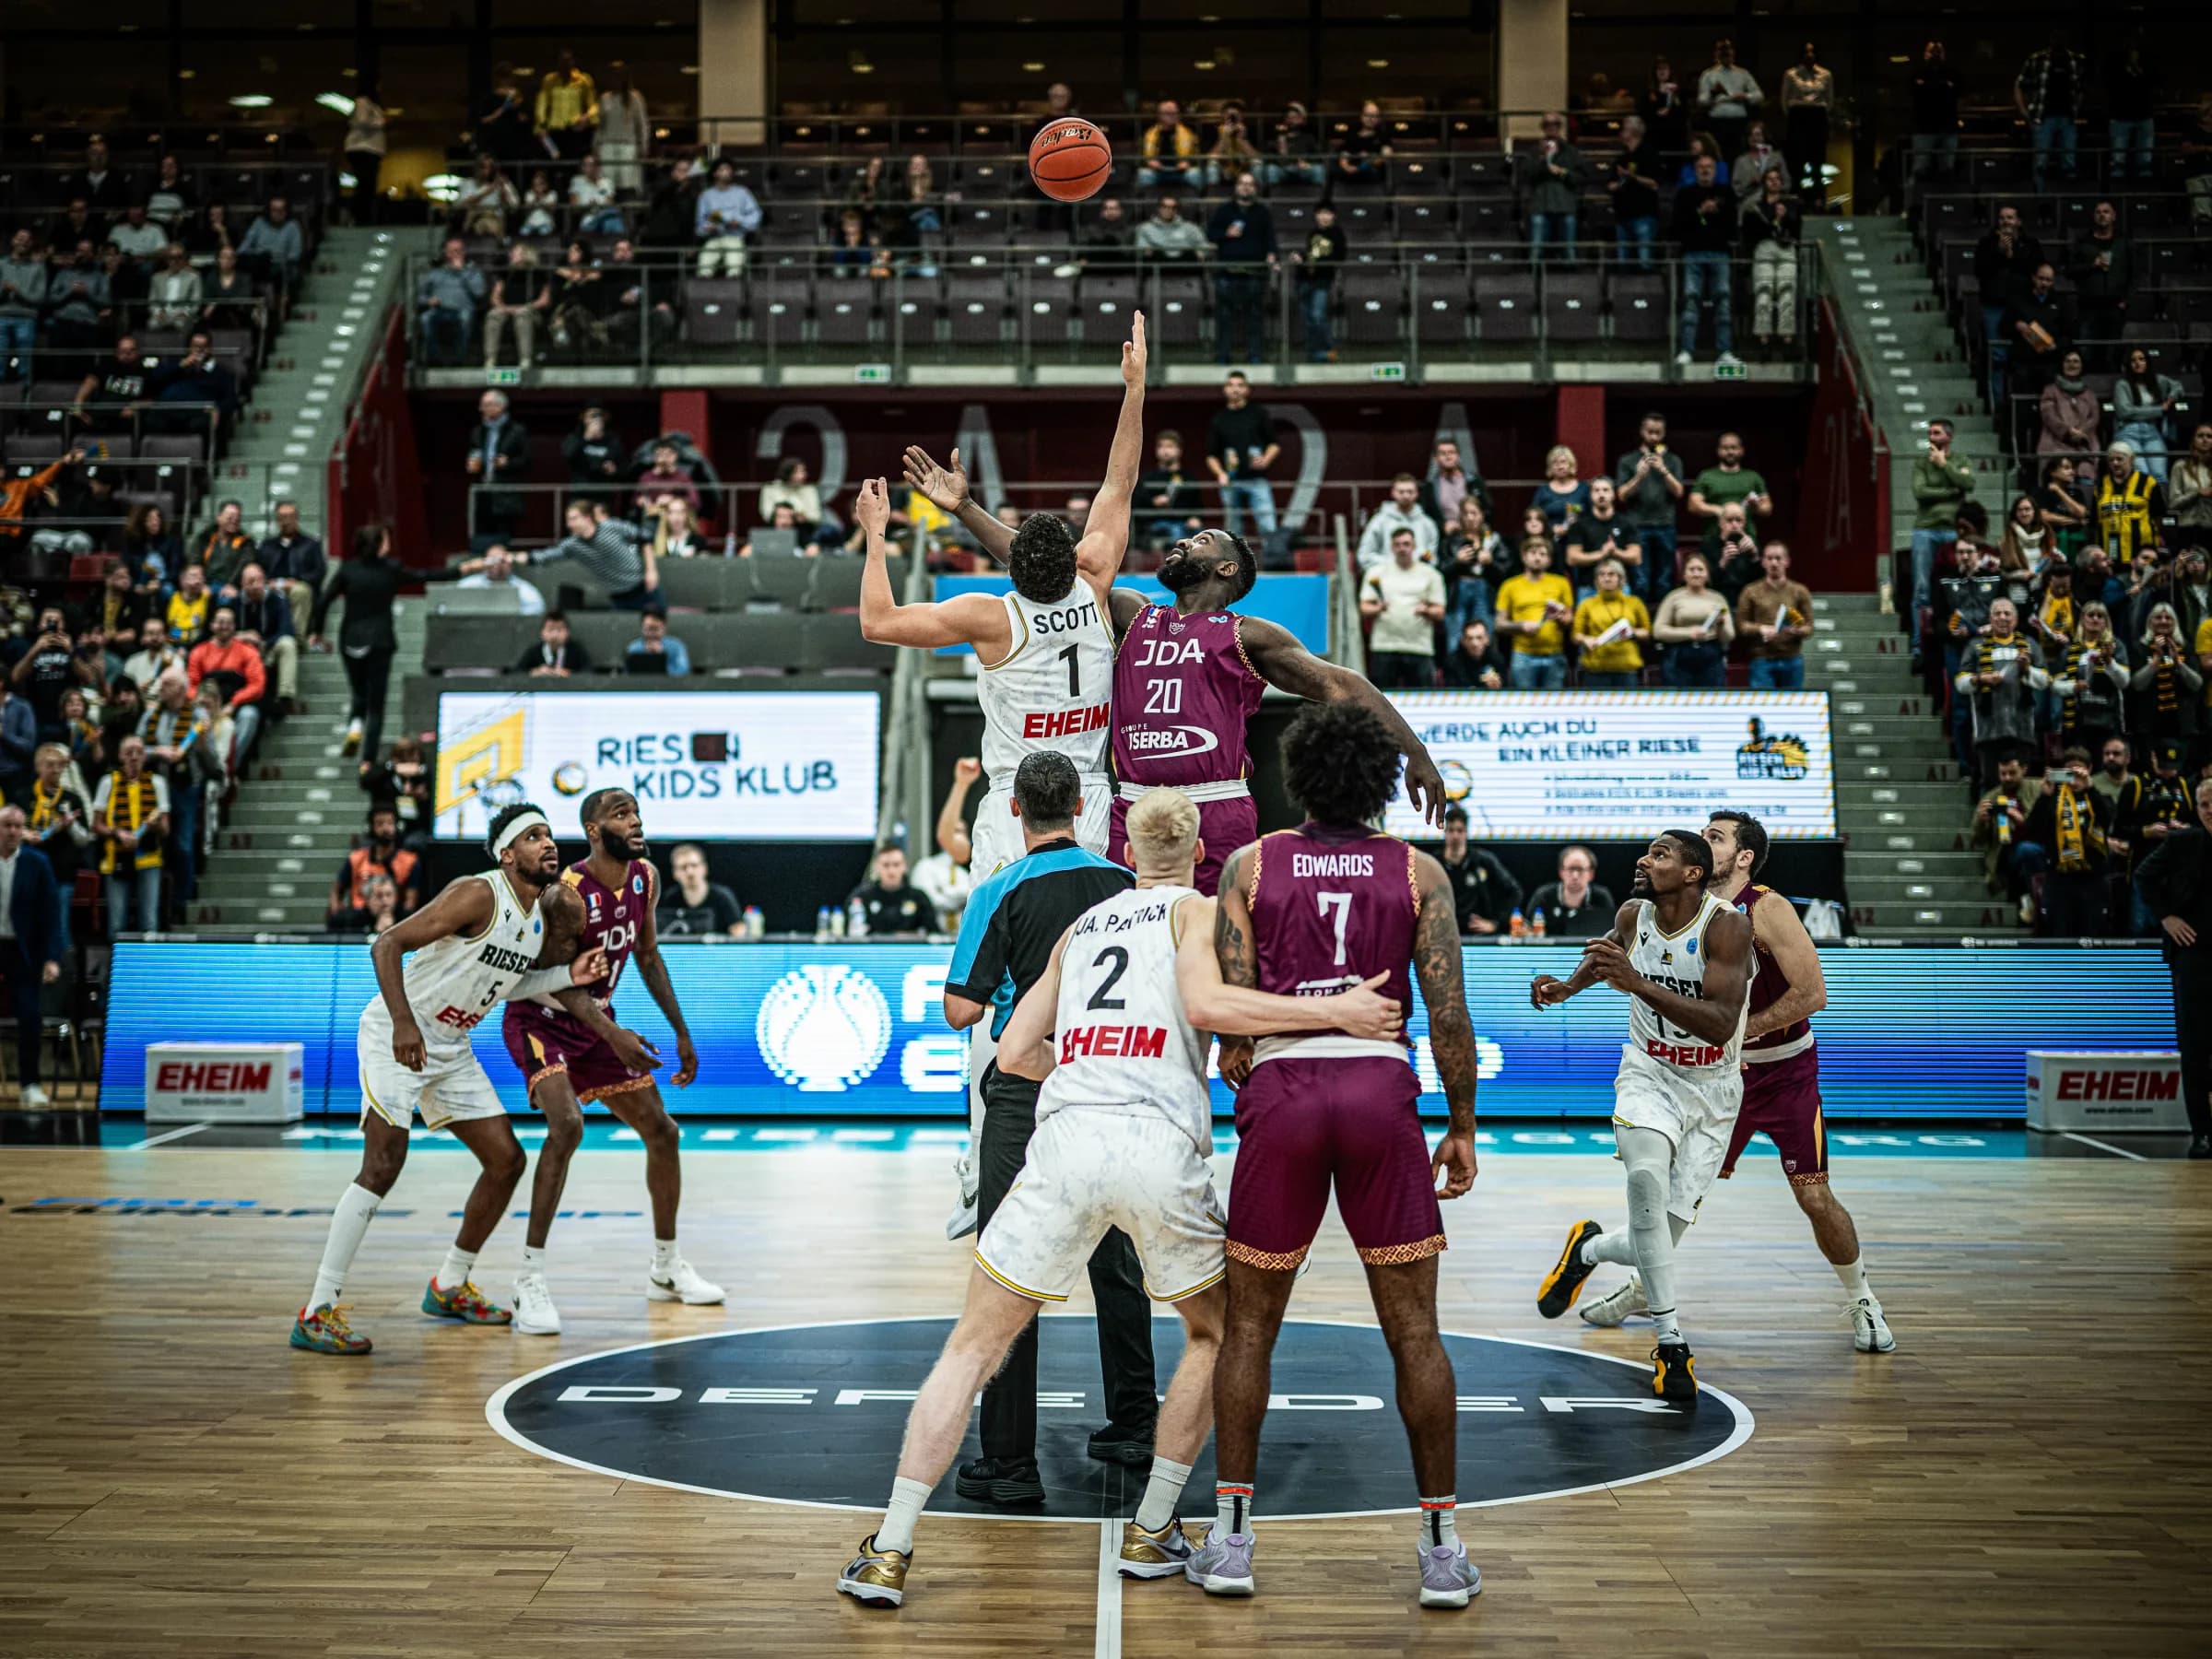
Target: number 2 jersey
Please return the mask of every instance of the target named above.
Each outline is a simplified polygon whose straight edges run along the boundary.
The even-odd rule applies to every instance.
[[[585,909],[579,953],[603,947],[609,960],[606,977],[583,986],[603,1012],[610,1012],[613,995],[636,947],[642,920],[651,910],[655,890],[655,871],[647,860],[630,860],[617,888],[610,888],[592,874],[585,860],[564,870],[560,881],[576,891]],[[511,1001],[504,1018],[509,1028],[546,1027],[559,1033],[570,1046],[588,1045],[599,1040],[579,1019],[545,1001]]]
[[[1245,880],[1259,991],[1291,996],[1328,996],[1379,973],[1390,976],[1379,991],[1411,1013],[1410,964],[1419,902],[1415,848],[1402,840],[1361,828],[1334,829],[1311,822],[1265,836],[1255,844]],[[1255,1046],[1255,1061],[1279,1057],[1408,1057],[1406,1043],[1331,1031],[1262,1037]]]
[[[1705,893],[1692,920],[1679,932],[1669,935],[1657,924],[1654,905],[1649,900],[1640,901],[1629,959],[1641,975],[1683,996],[1703,1001],[1708,931],[1715,918],[1731,912],[1733,906],[1713,893]],[[1743,1030],[1749,1011],[1747,1000],[1726,1043],[1715,1045],[1668,1022],[1640,997],[1630,996],[1630,1053],[1655,1063],[1675,1073],[1700,1083],[1737,1078]]]
[[[981,759],[991,789],[1011,790],[1015,771],[1028,755],[1048,749],[1066,755],[1081,775],[1102,778],[1106,771],[1114,657],[1113,635],[1091,587],[1079,578],[1066,597],[1047,606],[1010,590],[1002,596],[1012,636],[1007,655],[981,668],[976,689],[985,725]]]
[[[1175,971],[1179,935],[1175,911],[1195,889],[1165,885],[1130,888],[1102,900],[1077,918],[1063,952],[1054,1026],[1055,1065],[1041,1089],[1035,1116],[1039,1124],[1066,1106],[1113,1110],[1131,1116],[1165,1118],[1188,1135],[1202,1157],[1212,1152],[1211,1103],[1206,1077],[1209,1039],[1193,1029],[1182,1002]]]

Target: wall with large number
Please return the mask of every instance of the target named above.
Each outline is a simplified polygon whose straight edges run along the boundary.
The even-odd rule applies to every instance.
[[[1823,954],[1831,1006],[1816,1020],[1830,1117],[2019,1117],[2029,1049],[2170,1049],[2173,1037],[2168,980],[2156,950],[2065,947],[1981,948],[1900,947],[1831,947]],[[966,1039],[945,1027],[939,1010],[947,947],[844,942],[669,945],[666,956],[702,1061],[698,1081],[667,1102],[682,1114],[965,1115]],[[356,1030],[375,985],[366,944],[124,940],[114,949],[102,1109],[143,1109],[146,1044],[209,1038],[303,1044],[307,1112],[357,1112]],[[1536,972],[1571,973],[1577,948],[1555,944],[1470,947],[1464,972],[1481,1058],[1480,1112],[1513,1116],[1606,1116],[1625,1026],[1624,1001],[1600,989],[1548,1013],[1530,1008],[1526,985]],[[525,1110],[524,1093],[493,1020],[476,1032],[477,1052],[512,1110]],[[634,982],[618,994],[618,1015],[673,1056],[672,1034]],[[201,1004],[174,994],[180,983],[221,985],[237,1014],[209,1033]],[[1410,1023],[1430,1114],[1445,1109],[1427,1052],[1427,1015],[1418,1007]],[[1227,1112],[1232,1098],[1216,1080],[1216,1110]]]

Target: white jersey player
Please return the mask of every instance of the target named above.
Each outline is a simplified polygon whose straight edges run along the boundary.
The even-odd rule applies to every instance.
[[[934,603],[899,605],[891,592],[883,538],[889,508],[884,481],[864,483],[853,514],[869,536],[860,609],[863,633],[873,641],[928,648],[968,644],[977,653],[987,793],[973,822],[971,873],[977,883],[1022,853],[1023,842],[1012,808],[1013,774],[1023,758],[1042,748],[1063,752],[1074,762],[1084,788],[1077,838],[1089,851],[1105,856],[1112,801],[1107,759],[1111,735],[1110,700],[1114,642],[1108,595],[1124,556],[1141,450],[1147,353],[1144,321],[1138,312],[1123,352],[1124,396],[1105,473],[1078,536],[1065,521],[1048,512],[1029,514],[1006,542],[1005,526],[970,500],[957,448],[947,469],[916,447],[905,452],[907,484],[976,532],[978,543],[995,554],[1002,547],[1013,589],[1003,596],[973,592]]]
[[[1181,1574],[1191,1552],[1173,1509],[1210,1427],[1211,1376],[1225,1310],[1222,1210],[1210,1181],[1211,1107],[1205,1072],[1210,1033],[1339,1029],[1379,1040],[1397,1037],[1404,1010],[1374,990],[1384,975],[1327,997],[1286,997],[1223,984],[1213,946],[1215,901],[1194,891],[1198,810],[1183,794],[1155,789],[1132,806],[1126,824],[1137,886],[1093,906],[1063,935],[1045,973],[1022,999],[998,1041],[1001,1069],[1044,1081],[1025,1166],[978,1242],[965,1309],[912,1410],[888,1514],[839,1576],[838,1590],[868,1605],[896,1606],[903,1600],[918,1512],[959,1446],[975,1394],[1043,1303],[1065,1300],[1108,1229],[1119,1227],[1134,1241],[1153,1298],[1173,1302],[1186,1327],[1185,1353],[1160,1406],[1150,1478],[1135,1519],[1126,1524],[1118,1571],[1147,1580]]]
[[[917,447],[907,450],[903,466],[909,487],[959,520],[986,549],[1005,557],[1013,588],[1005,595],[971,592],[939,601],[900,605],[893,594],[887,562],[888,485],[882,478],[863,482],[853,510],[868,541],[860,597],[862,633],[872,641],[930,649],[968,644],[977,653],[979,701],[985,724],[982,759],[988,788],[969,832],[971,880],[978,885],[1025,850],[1012,799],[1015,771],[1029,754],[1049,748],[1069,756],[1082,784],[1075,831],[1080,846],[1106,857],[1114,799],[1108,767],[1114,642],[1108,595],[1128,544],[1131,505],[1141,458],[1143,406],[1147,358],[1142,312],[1121,353],[1124,394],[1103,479],[1078,537],[1064,520],[1047,512],[1030,514],[1007,543],[1006,527],[971,500],[957,448],[947,469]],[[971,1150],[955,1162],[961,1199],[947,1227],[947,1238],[961,1238],[976,1225],[975,1143],[980,1140],[987,1033],[979,1026],[971,1041],[970,1070]]]
[[[1698,1394],[1691,1352],[1682,1334],[1676,1305],[1673,1250],[1722,1167],[1742,1097],[1740,1058],[1753,962],[1752,926],[1743,913],[1708,888],[1714,872],[1712,848],[1696,831],[1672,830],[1655,840],[1637,865],[1632,897],[1618,912],[1613,933],[1586,946],[1583,962],[1568,982],[1542,974],[1531,984],[1535,1007],[1554,1006],[1600,981],[1630,995],[1630,1037],[1617,1078],[1616,1140],[1626,1172],[1630,1225],[1626,1233],[1606,1235],[1594,1219],[1571,1227],[1563,1253],[1539,1288],[1538,1312],[1555,1319],[1571,1308],[1593,1268],[1605,1260],[1639,1267],[1657,1332],[1653,1392],[1672,1404],[1693,1406]]]
[[[545,818],[535,807],[517,804],[493,818],[487,841],[499,867],[453,882],[429,905],[378,937],[371,950],[380,992],[361,1014],[358,1047],[365,1146],[360,1171],[337,1206],[314,1287],[291,1332],[293,1347],[347,1356],[371,1351],[370,1339],[351,1331],[336,1297],[374,1212],[405,1164],[411,1124],[418,1112],[429,1130],[450,1127],[483,1165],[452,1250],[423,1294],[424,1312],[469,1324],[508,1324],[510,1312],[491,1305],[469,1280],[469,1269],[511,1198],[526,1162],[504,1107],[473,1051],[469,1033],[500,1001],[549,994],[627,1056],[643,1057],[638,1039],[616,1027],[581,986],[606,977],[605,952],[576,954],[583,916],[577,894],[559,884],[559,850]]]

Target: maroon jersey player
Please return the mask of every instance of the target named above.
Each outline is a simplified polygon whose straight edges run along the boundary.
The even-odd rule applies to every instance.
[[[509,1003],[503,1032],[508,1050],[524,1077],[531,1103],[546,1119],[547,1134],[538,1153],[522,1272],[517,1278],[515,1328],[524,1334],[554,1335],[561,1329],[544,1274],[544,1253],[572,1157],[582,1136],[582,1105],[596,1101],[638,1134],[644,1144],[655,1241],[646,1286],[649,1300],[700,1304],[719,1303],[724,1292],[697,1274],[677,1248],[677,1214],[680,1193],[677,1129],[664,1106],[653,1071],[661,1062],[648,1044],[627,1053],[595,1037],[570,1014],[535,1002]],[[687,1088],[699,1068],[697,1056],[659,948],[654,922],[660,877],[648,859],[637,800],[626,790],[602,789],[584,797],[580,817],[589,855],[564,872],[561,880],[582,902],[584,939],[607,954],[607,973],[583,989],[606,1010],[630,961],[677,1037],[676,1086]]]
[[[1206,856],[1194,877],[1201,893],[1216,894],[1223,856],[1257,834],[1256,810],[1249,788],[1248,724],[1267,687],[1319,702],[1358,704],[1372,712],[1405,761],[1406,787],[1415,806],[1440,825],[1445,804],[1441,780],[1426,749],[1383,695],[1358,672],[1317,659],[1280,625],[1232,611],[1258,580],[1257,559],[1243,537],[1211,528],[1173,543],[1163,557],[1157,578],[1174,596],[1173,606],[1157,606],[1126,587],[1108,590],[1110,619],[1117,643],[1112,696],[1113,753],[1117,787],[1107,855],[1126,862],[1126,805],[1153,786],[1175,787],[1199,804]],[[1014,532],[973,500],[956,450],[951,467],[942,467],[918,448],[908,449],[905,476],[910,484],[958,519],[992,558],[1007,562]]]
[[[1455,1382],[1436,1329],[1437,1256],[1446,1245],[1438,1200],[1464,1194],[1474,1180],[1475,1042],[1465,1004],[1454,896],[1441,865],[1400,841],[1370,829],[1395,792],[1402,741],[1376,712],[1348,699],[1301,710],[1282,740],[1287,786],[1308,821],[1236,850],[1222,867],[1216,938],[1224,981],[1291,995],[1324,995],[1383,973],[1382,994],[1406,1001],[1410,961],[1430,1014],[1431,1048],[1452,1115],[1449,1129],[1432,1158],[1417,1112],[1420,1083],[1406,1044],[1329,1031],[1292,1033],[1224,1044],[1222,1073],[1241,1086],[1236,1118],[1240,1142],[1228,1227],[1229,1325],[1215,1371],[1218,1523],[1188,1573],[1214,1594],[1250,1594],[1258,1434],[1269,1395],[1269,1358],[1293,1283],[1333,1193],[1366,1269],[1374,1309],[1394,1356],[1420,1502],[1423,1603],[1463,1606],[1479,1583],[1455,1529]]]
[[[1714,856],[1713,889],[1752,921],[1755,967],[1742,1050],[1744,1096],[1719,1175],[1730,1178],[1753,1133],[1764,1133],[1775,1147],[1795,1198],[1810,1222],[1816,1241],[1843,1286],[1858,1350],[1888,1353],[1896,1347],[1881,1305],[1869,1286],[1853,1219],[1831,1191],[1812,1016],[1826,1006],[1825,982],[1817,947],[1787,897],[1756,881],[1767,863],[1771,844],[1765,828],[1749,814],[1726,809],[1713,814],[1703,833]],[[1643,1308],[1642,1286],[1633,1277],[1608,1296],[1581,1303],[1581,1316],[1592,1324],[1615,1325]]]

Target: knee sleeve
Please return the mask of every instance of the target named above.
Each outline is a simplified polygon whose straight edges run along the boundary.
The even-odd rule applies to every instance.
[[[1645,1166],[1630,1168],[1627,1176],[1630,1224],[1632,1230],[1640,1230],[1657,1228],[1665,1215],[1666,1194],[1665,1181],[1660,1172]]]

